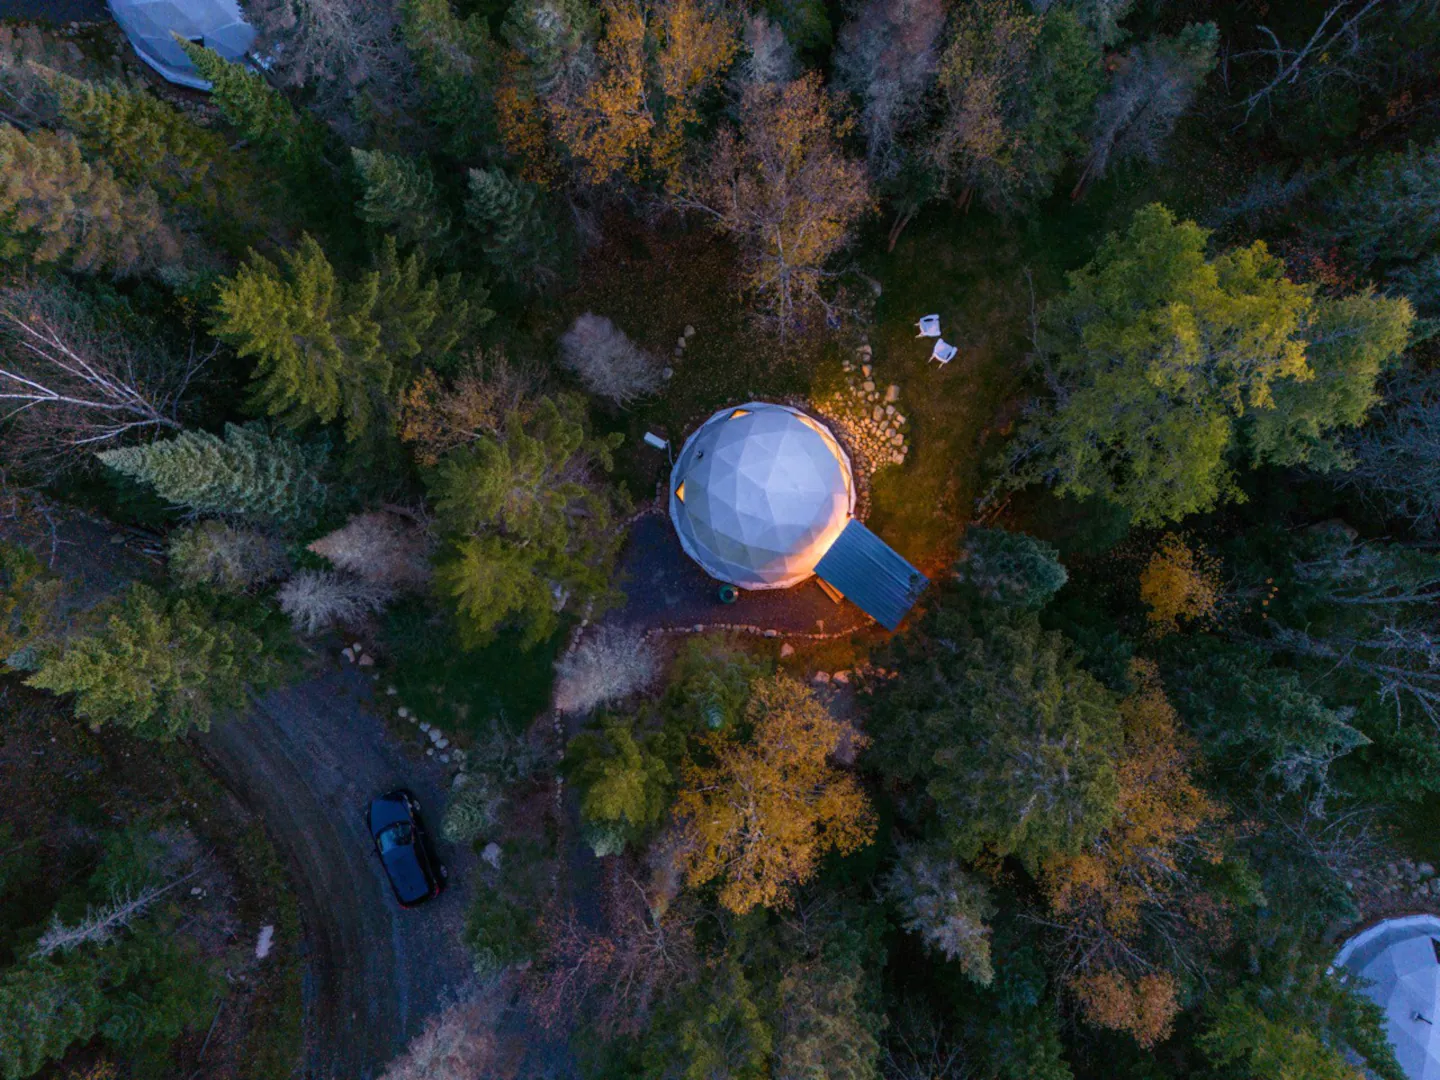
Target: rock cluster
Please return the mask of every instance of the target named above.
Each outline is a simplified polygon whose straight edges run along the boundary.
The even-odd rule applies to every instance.
[[[396,703],[395,714],[398,718],[416,726],[422,737],[422,743],[429,742],[425,749],[426,756],[437,757],[442,764],[448,765],[454,762],[460,769],[462,778],[467,763],[465,750],[453,747],[450,740],[438,727],[420,720],[406,705]],[[346,660],[363,667],[374,666],[374,659],[366,653],[362,643],[356,642],[340,650]],[[385,688],[385,697],[398,697],[398,689],[392,685]]]
[[[1440,877],[1436,876],[1435,867],[1428,863],[1417,863],[1407,860],[1398,860],[1377,868],[1367,874],[1362,871],[1352,871],[1352,876],[1362,887],[1367,886],[1385,899],[1391,901],[1403,900],[1408,898],[1418,902],[1440,898]]]
[[[868,477],[887,465],[902,465],[908,453],[907,420],[900,408],[898,385],[892,384],[882,388],[875,378],[871,346],[867,343],[859,346],[854,358],[842,361],[845,385],[835,393],[815,403],[817,410],[829,421],[851,453],[853,465]]]

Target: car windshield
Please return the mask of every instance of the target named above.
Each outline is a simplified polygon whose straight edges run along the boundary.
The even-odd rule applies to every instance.
[[[411,828],[407,823],[398,822],[382,830],[377,839],[381,853],[386,853],[398,847],[408,846],[411,842]]]

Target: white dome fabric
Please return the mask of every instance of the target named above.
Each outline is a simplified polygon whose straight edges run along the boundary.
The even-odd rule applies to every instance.
[[[1403,1071],[1412,1080],[1440,1080],[1440,987],[1440,917],[1425,915],[1386,920],[1348,941],[1335,961],[1348,981],[1363,980],[1358,987],[1384,1010],[1387,1033]]]
[[[798,410],[773,403],[751,402],[715,413],[686,441],[672,471],[669,508],[683,549],[713,577],[750,590],[784,588],[805,581],[848,523],[856,499],[849,458],[826,427]]]
[[[202,90],[210,90],[210,83],[200,77],[172,34],[199,43],[232,61],[244,60],[254,43],[256,32],[244,19],[236,0],[108,0],[111,12],[142,60],[169,81]]]

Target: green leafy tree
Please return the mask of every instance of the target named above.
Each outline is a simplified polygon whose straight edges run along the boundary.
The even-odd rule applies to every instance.
[[[878,1061],[880,1050],[875,1034],[879,1018],[868,1015],[861,1003],[864,993],[861,973],[841,971],[821,965],[807,964],[792,968],[779,984],[780,1002],[772,1071],[775,1080],[874,1080],[879,1076]]]
[[[436,588],[455,603],[462,642],[469,648],[489,643],[503,625],[517,625],[527,645],[535,645],[556,632],[561,609],[613,597],[611,573],[622,535],[615,520],[623,502],[595,476],[613,468],[611,454],[622,436],[595,438],[588,433],[582,401],[573,395],[541,399],[528,417],[514,411],[506,419],[501,437],[484,437],[445,456],[428,480],[439,526],[450,542],[436,567]]]
[[[164,222],[155,192],[147,186],[122,184],[105,162],[84,160],[79,143],[69,134],[37,130],[28,134],[0,121],[0,258],[24,257],[37,264],[55,263],[83,271],[110,270],[120,274],[180,264],[182,248],[177,234]]]
[[[987,600],[1011,606],[1034,610],[1042,608],[1069,579],[1055,547],[1026,534],[988,528],[971,528],[965,535],[962,560],[957,567],[957,574]]]
[[[444,247],[450,230],[450,216],[441,205],[430,168],[422,159],[413,156],[351,148],[351,155],[360,177],[362,193],[357,208],[358,217],[394,238],[404,248],[415,248],[434,256]]]
[[[28,685],[60,694],[75,694],[75,713],[97,727],[115,722],[143,738],[169,740],[194,729],[207,730],[215,713],[244,705],[248,685],[266,679],[273,669],[259,637],[247,629],[223,623],[189,599],[167,599],[145,585],[133,584],[124,598],[107,608],[103,625],[70,638],[41,659],[38,670],[26,680]]]
[[[473,324],[482,324],[491,314],[483,309],[472,312],[456,275],[438,279],[424,277],[417,252],[400,261],[393,237],[383,242],[375,269],[348,283],[341,281],[318,243],[306,234],[295,251],[286,253],[284,269],[252,252],[249,263],[220,284],[214,326],[215,335],[233,345],[242,357],[253,357],[257,363],[252,394],[255,405],[292,428],[344,418],[347,439],[355,440],[367,431],[377,413],[388,414],[397,391],[397,377],[406,367],[397,362],[444,355]]]
[[[768,1080],[775,1033],[762,1008],[759,988],[754,986],[739,963],[730,958],[723,958],[709,976],[698,981],[678,1002],[655,1018],[646,1033],[641,1074],[648,1080],[710,1080],[715,1077],[726,1077],[730,1080]]]
[[[701,729],[718,730],[741,721],[751,696],[751,688],[756,680],[770,673],[770,669],[742,648],[723,638],[699,637],[690,640],[682,647],[670,670],[670,682],[663,699],[668,723],[687,733]]]
[[[1293,946],[1261,956],[1260,974],[1214,1000],[1207,1025],[1197,1042],[1223,1080],[1263,1076],[1269,1080],[1358,1080],[1363,1074],[1389,1080],[1406,1080],[1388,1038],[1383,1011],[1355,987],[1346,985],[1328,971],[1329,957],[1321,959]],[[1350,1050],[1359,1055],[1366,1068],[1362,1072],[1349,1056]]]
[[[1127,510],[1138,524],[1160,524],[1237,497],[1233,469],[1244,449],[1241,432],[1253,434],[1252,461],[1326,461],[1320,437],[1356,421],[1373,393],[1374,373],[1403,346],[1410,317],[1407,304],[1365,295],[1317,304],[1311,288],[1287,280],[1283,264],[1260,243],[1206,258],[1206,231],[1155,204],[1137,212],[1126,232],[1107,238],[1092,264],[1070,275],[1069,290],[1045,309],[1036,343],[1056,391],[1024,428],[1010,452],[1013,483],[1048,480],[1060,494],[1103,498]],[[1309,356],[1307,333],[1322,330],[1322,346]]]
[[[674,756],[656,752],[664,738],[663,733],[638,734],[631,722],[609,715],[603,719],[599,730],[583,732],[572,739],[566,751],[567,767],[580,793],[580,810],[583,821],[600,828],[596,836],[620,841],[622,845],[638,841],[657,824],[671,802],[674,780],[667,758]],[[596,855],[611,853],[597,850]]]
[[[481,250],[498,273],[525,284],[540,285],[554,279],[560,253],[558,238],[554,228],[538,202],[539,192],[535,185],[513,179],[499,168],[469,170],[469,194],[465,206],[466,220],[479,237]]]
[[[870,725],[877,765],[892,778],[920,786],[934,806],[944,838],[961,858],[1016,855],[1032,870],[1050,854],[1075,851],[1095,839],[1110,822],[1118,794],[1115,765],[1121,737],[1115,697],[1080,666],[1080,654],[1058,633],[1044,631],[1032,613],[995,611],[968,613],[960,597],[944,599],[898,643],[893,661],[900,674],[877,695]]]
[[[258,427],[226,424],[223,438],[204,432],[187,431],[169,440],[104,452],[96,456],[109,467],[138,482],[151,487],[163,500],[202,513],[227,514],[291,525],[306,522],[322,508],[328,494],[320,473],[324,453],[269,434]]]

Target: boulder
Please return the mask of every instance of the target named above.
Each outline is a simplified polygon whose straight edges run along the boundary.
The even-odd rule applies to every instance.
[[[886,388],[885,399],[886,403],[893,403],[899,400],[900,388],[895,384],[891,384]]]
[[[683,334],[685,338],[689,338],[695,335],[696,330],[693,326],[687,324],[684,328]]]
[[[795,649],[791,644],[786,643],[781,646],[779,653],[779,656],[784,659],[794,655]]]
[[[485,863],[498,870],[500,868],[502,851],[499,845],[493,841],[486,844],[481,854],[481,858]]]
[[[831,677],[829,673],[821,671],[814,674],[812,680],[814,683],[823,685],[827,684],[831,681]]]
[[[868,363],[862,364],[861,370],[864,377],[868,379],[872,373],[872,366]]]

